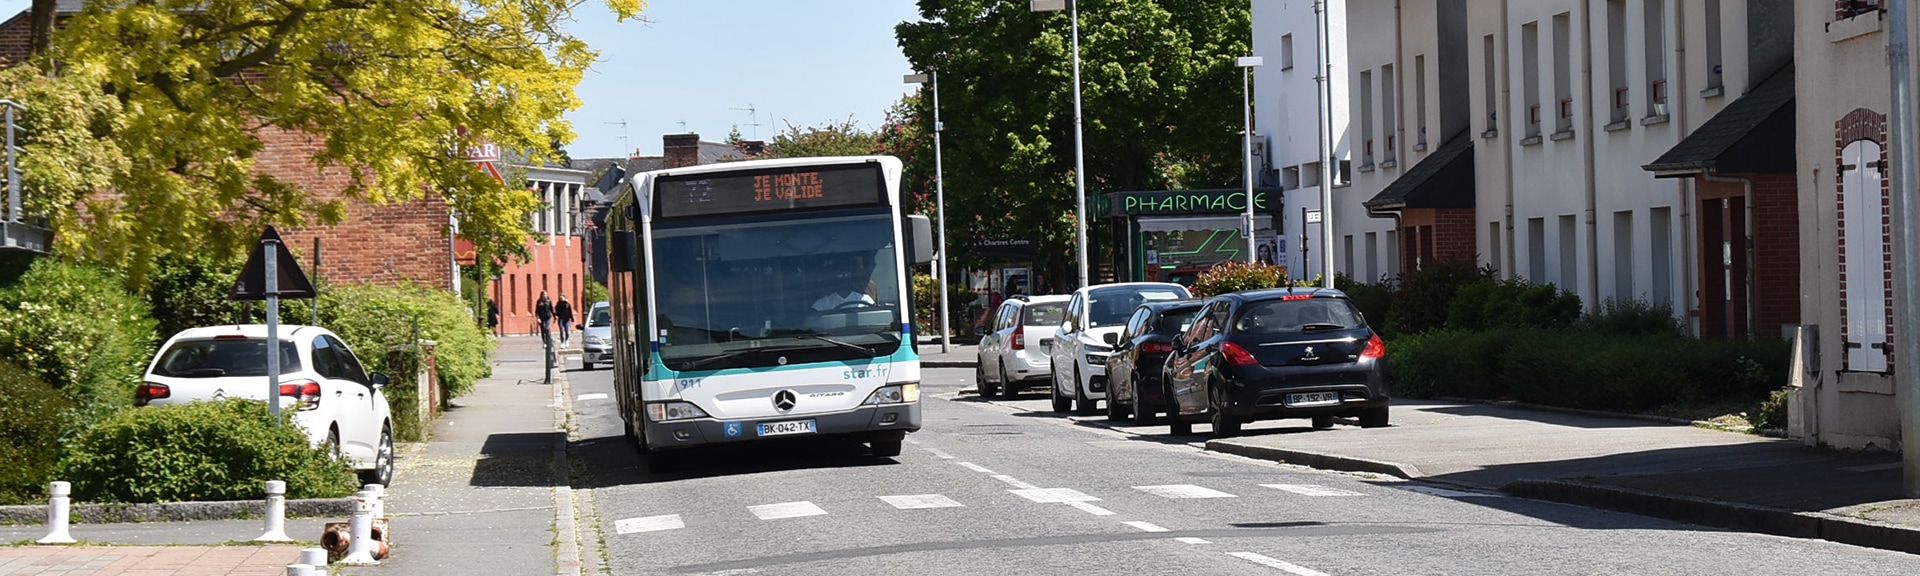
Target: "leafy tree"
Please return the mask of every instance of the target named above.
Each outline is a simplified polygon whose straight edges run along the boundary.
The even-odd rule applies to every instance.
[[[950,243],[965,246],[975,239],[1031,237],[1042,244],[1043,265],[1056,280],[1069,277],[1074,230],[1074,136],[1072,59],[1068,15],[1033,13],[1022,0],[920,0],[921,21],[900,24],[895,32],[913,68],[940,70],[944,161]],[[1097,217],[1098,194],[1127,190],[1231,186],[1239,183],[1240,79],[1232,58],[1249,53],[1250,13],[1246,3],[1226,0],[1086,0],[1078,6],[1085,175],[1089,218]],[[931,100],[921,97],[907,102],[918,130],[930,130]]]
[[[564,113],[580,105],[573,89],[597,53],[563,30],[576,3],[570,0],[316,0],[260,3],[244,0],[92,0],[51,36],[51,44],[26,66],[0,75],[0,89],[24,101],[28,128],[22,159],[37,205],[55,224],[57,251],[125,268],[138,280],[159,256],[184,249],[226,256],[238,253],[265,224],[293,228],[336,223],[344,219],[344,202],[317,198],[299,175],[325,173],[347,179],[346,196],[381,205],[435,196],[448,202],[460,216],[459,228],[483,256],[524,255],[525,213],[537,205],[531,193],[493,181],[460,153],[484,143],[537,152],[536,161],[564,153],[554,145],[574,138]],[[305,142],[312,155],[306,166],[260,167],[264,136]],[[637,17],[642,0],[606,0],[620,19]],[[52,0],[34,0],[36,18]]]
[[[785,130],[767,145],[767,158],[779,158],[867,155],[875,153],[878,147],[878,137],[874,132],[863,130],[850,118],[843,121],[831,122],[815,127],[801,127],[788,123]]]

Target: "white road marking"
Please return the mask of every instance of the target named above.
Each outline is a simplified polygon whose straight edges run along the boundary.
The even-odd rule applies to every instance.
[[[1074,501],[1064,502],[1070,506],[1088,512],[1097,516],[1106,516],[1113,515],[1116,513],[1097,506],[1083,502]]]
[[[824,515],[828,513],[811,502],[806,501],[752,506],[748,509],[757,517],[762,520],[768,520],[818,515]]]
[[[1838,468],[1842,471],[1862,473],[1896,469],[1900,469],[1905,465],[1902,461],[1882,464]]]
[[[921,443],[920,442],[911,438],[903,439],[905,443],[917,445]]]
[[[1101,499],[1067,488],[1031,488],[1027,489],[1009,490],[1013,493],[1037,503],[1054,503],[1099,501]]]
[[[1190,498],[1229,498],[1236,497],[1235,495],[1195,485],[1161,485],[1157,486],[1135,486],[1134,489],[1167,498],[1185,499]]]
[[[1142,521],[1129,521],[1123,523],[1146,532],[1165,532],[1170,531],[1166,528]]]
[[[993,473],[993,471],[969,462],[959,462],[959,466],[965,467],[976,472],[991,474]]]
[[[1230,555],[1270,567],[1275,568],[1300,576],[1330,576],[1324,573],[1251,552],[1233,552],[1228,554]]]
[[[615,521],[616,534],[623,534],[669,530],[684,528],[685,525],[681,515],[667,515],[633,518]]]
[[[1212,542],[1203,538],[1191,537],[1180,537],[1175,539],[1176,541],[1184,543],[1197,545],[1202,544],[1211,544]]]
[[[1400,489],[1435,496],[1450,498],[1465,498],[1469,497],[1496,498],[1505,497],[1502,495],[1460,491],[1417,485],[1395,486]]]
[[[582,394],[577,397],[577,401],[596,400],[603,400],[608,398],[608,394],[602,393],[589,393],[587,394]]]
[[[1356,492],[1318,485],[1262,484],[1259,486],[1290,492],[1307,496],[1363,496],[1364,494]]]
[[[959,507],[963,505],[943,495],[935,494],[917,495],[881,496],[879,498],[898,509],[914,509]]]
[[[926,448],[927,451],[938,457],[942,459],[953,459],[953,456],[942,451],[937,449],[931,448]]]
[[[1006,475],[994,475],[994,479],[1002,481],[1011,485],[1018,489],[1029,490],[1035,490],[1039,489],[1037,486],[1027,483]]]

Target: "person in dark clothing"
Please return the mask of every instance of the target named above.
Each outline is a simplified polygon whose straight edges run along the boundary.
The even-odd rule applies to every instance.
[[[554,316],[559,329],[561,347],[567,346],[570,340],[570,335],[574,320],[574,311],[572,305],[566,295],[562,293],[554,307]]]
[[[490,330],[497,329],[499,321],[499,311],[496,302],[491,299],[487,299],[487,325]]]
[[[551,327],[554,311],[553,304],[546,291],[542,290],[534,308],[536,318],[539,326],[540,334],[544,342],[551,343]]]

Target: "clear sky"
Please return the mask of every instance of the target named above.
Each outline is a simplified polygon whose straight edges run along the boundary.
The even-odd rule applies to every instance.
[[[577,90],[582,106],[568,115],[578,138],[566,147],[574,158],[619,156],[636,149],[646,155],[659,155],[663,134],[694,132],[709,141],[721,141],[736,125],[744,138],[769,140],[789,123],[806,128],[850,119],[866,130],[879,127],[888,108],[915,87],[902,83],[901,76],[912,72],[894,37],[894,25],[918,18],[916,3],[909,0],[649,0],[642,14],[647,21],[615,23],[603,0],[583,0],[568,30],[602,53],[599,61],[588,71]],[[26,10],[30,0],[0,0],[0,20]]]

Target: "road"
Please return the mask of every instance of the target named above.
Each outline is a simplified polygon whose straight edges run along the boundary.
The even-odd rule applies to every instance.
[[[1637,516],[1483,493],[1464,492],[1385,477],[1325,472],[1200,450],[1199,437],[1167,437],[1163,430],[1108,427],[1102,417],[1078,419],[1048,412],[1044,394],[988,403],[973,396],[971,370],[935,368],[924,370],[925,424],[896,459],[873,459],[863,445],[814,440],[725,447],[699,454],[669,475],[653,475],[621,435],[608,370],[569,372],[574,394],[573,488],[584,497],[589,569],[619,574],[981,574],[1294,574],[1758,574],[1823,573],[1910,575],[1920,573],[1920,557],[1814,540],[1721,531]]]

